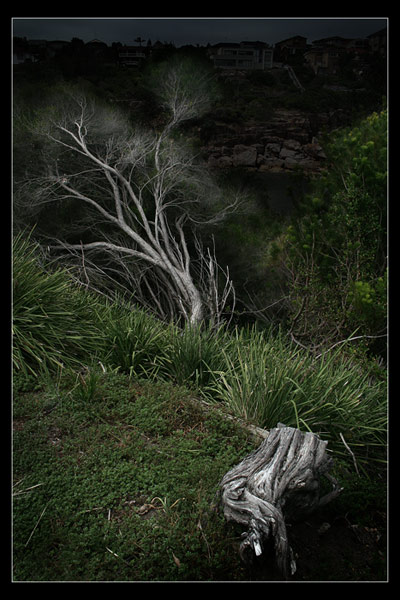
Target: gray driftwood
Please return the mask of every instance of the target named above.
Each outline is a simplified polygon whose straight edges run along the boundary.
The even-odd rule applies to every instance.
[[[285,520],[296,520],[300,519],[337,496],[341,490],[334,478],[328,474],[334,460],[326,454],[327,442],[322,440],[315,434],[288,427],[278,424],[255,451],[227,473],[221,481],[221,501],[225,518],[246,526],[247,531],[242,534],[243,541],[240,546],[240,554],[244,562],[262,554],[264,545],[267,540],[273,538],[277,566],[286,579],[296,571],[296,565],[293,553],[288,542]],[[332,484],[332,490],[323,496],[320,495],[320,478],[323,474]]]

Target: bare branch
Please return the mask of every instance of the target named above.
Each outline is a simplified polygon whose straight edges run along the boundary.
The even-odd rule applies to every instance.
[[[110,251],[119,252],[142,259],[155,265],[156,266],[162,266],[161,261],[154,260],[153,258],[142,252],[138,251],[122,246],[118,246],[114,244],[107,242],[95,242],[83,244],[69,244],[65,243],[54,245],[49,247],[55,249],[59,248],[63,248],[69,250],[74,250],[79,249],[83,250],[104,249]]]
[[[328,352],[329,352],[339,345],[352,341],[362,339],[376,339],[380,338],[387,337],[387,334],[384,334],[380,335],[362,335],[350,337],[343,340],[339,341],[334,344],[329,348],[315,357],[318,359],[319,358]]]
[[[187,87],[188,73],[176,68],[165,80],[165,99],[172,111],[172,118],[158,134],[131,130],[115,111],[104,112],[81,95],[65,100],[65,108],[59,117],[53,115],[43,128],[43,133],[58,152],[46,154],[46,172],[43,177],[32,179],[20,187],[21,196],[28,197],[31,205],[39,207],[52,202],[60,203],[74,200],[97,216],[90,224],[90,236],[77,243],[65,239],[49,245],[50,249],[67,251],[75,260],[86,287],[99,278],[110,281],[116,275],[125,277],[126,285],[134,289],[143,302],[150,301],[155,311],[163,318],[168,314],[196,323],[204,319],[207,310],[215,322],[220,322],[229,297],[235,296],[229,273],[219,267],[213,250],[204,250],[195,237],[196,256],[192,256],[186,237],[185,224],[217,222],[236,206],[236,199],[226,207],[222,201],[220,214],[212,213],[211,184],[206,182],[188,149],[178,145],[170,136],[171,129],[180,121],[193,115],[207,101],[202,81],[197,96],[195,87]],[[218,279],[221,274],[226,278],[221,284]]]

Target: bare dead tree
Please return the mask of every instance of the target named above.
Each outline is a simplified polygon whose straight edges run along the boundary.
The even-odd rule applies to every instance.
[[[92,241],[71,242],[60,238],[48,244],[52,250],[75,258],[75,264],[80,266],[83,284],[89,285],[99,277],[116,278],[122,286],[129,281],[137,301],[150,304],[153,311],[163,318],[184,319],[187,323],[196,324],[208,317],[219,323],[229,297],[235,297],[228,270],[220,269],[212,248],[204,249],[196,233],[188,240],[187,231],[219,219],[237,206],[238,198],[227,201],[186,147],[172,138],[172,132],[179,123],[196,115],[206,102],[205,80],[199,83],[197,94],[185,88],[184,72],[174,67],[160,83],[162,102],[170,116],[159,132],[132,130],[121,114],[106,107],[100,107],[81,94],[65,94],[62,108],[34,126],[49,143],[45,157],[45,175],[28,180],[29,202],[36,207],[51,203],[76,202],[80,211],[84,206],[90,219],[84,223]]]

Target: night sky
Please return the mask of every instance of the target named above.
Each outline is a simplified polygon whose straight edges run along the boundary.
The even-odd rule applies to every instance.
[[[116,18],[112,17],[86,18],[54,18],[34,17],[26,18],[14,17],[12,21],[12,35],[32,39],[59,40],[69,41],[75,36],[86,42],[96,38],[110,45],[113,41],[133,45],[138,36],[147,41],[171,42],[177,47],[188,44],[198,45],[214,44],[220,42],[261,41],[272,44],[295,35],[301,35],[307,38],[308,43],[324,37],[337,36],[352,38],[365,37],[387,26],[388,22],[386,17],[369,17],[339,18],[331,17],[279,18],[263,17],[251,18],[241,17],[229,18],[203,17],[189,18],[166,17],[160,18],[126,17]]]

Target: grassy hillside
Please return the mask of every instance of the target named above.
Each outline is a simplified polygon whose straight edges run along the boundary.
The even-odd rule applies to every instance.
[[[214,406],[262,427],[271,428],[279,422],[321,434],[335,454],[337,471],[348,490],[328,512],[315,517],[320,520],[346,515],[345,535],[351,534],[354,523],[364,531],[375,529],[383,540],[385,502],[383,494],[386,432],[386,380],[370,373],[340,350],[317,358],[288,342],[280,331],[189,329],[179,330],[173,325],[165,325],[128,304],[107,302],[74,285],[68,271],[49,271],[39,264],[38,249],[21,235],[14,239],[14,345],[13,444],[14,580],[19,581],[102,581],[243,580],[276,577],[272,572],[250,570],[239,562],[237,551],[241,532],[224,522],[222,515],[212,509],[220,477],[256,446],[246,429],[222,417]],[[333,550],[327,566],[299,564],[298,579],[345,579],[347,566],[361,548],[348,543],[352,557],[339,557]],[[348,570],[350,579],[384,579],[383,549],[374,542],[373,556],[363,553],[363,564]],[[205,412],[196,398],[205,400],[211,408]],[[297,539],[300,555],[303,538],[299,531]]]
[[[203,412],[190,402],[187,391],[172,385],[134,381],[125,375],[100,372],[61,378],[35,392],[16,395],[14,414],[14,576],[16,581],[71,580],[106,581],[204,579],[242,579],[245,573],[239,562],[234,540],[227,538],[222,516],[210,511],[218,482],[225,472],[253,447],[238,426]]]

